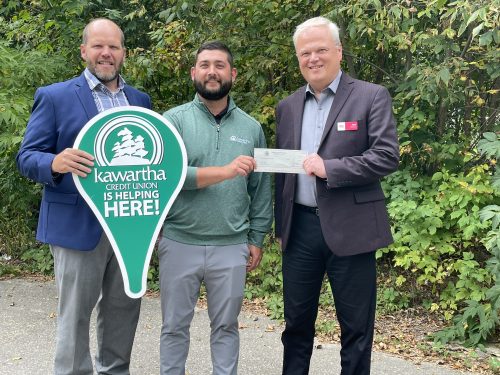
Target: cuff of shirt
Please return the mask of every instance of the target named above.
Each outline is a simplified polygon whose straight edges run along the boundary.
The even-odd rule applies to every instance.
[[[183,187],[183,189],[188,190],[194,190],[198,188],[197,183],[197,167],[187,167],[186,179],[185,180]]]
[[[258,232],[254,231],[250,231],[248,234],[248,243],[250,244],[258,247],[261,248],[263,247],[263,244],[266,233]]]

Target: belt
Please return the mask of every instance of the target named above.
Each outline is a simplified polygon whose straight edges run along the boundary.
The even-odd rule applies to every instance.
[[[311,213],[317,215],[315,216],[319,216],[319,209],[318,207],[314,207],[302,205],[297,203],[294,203],[294,207],[299,210],[305,212]]]

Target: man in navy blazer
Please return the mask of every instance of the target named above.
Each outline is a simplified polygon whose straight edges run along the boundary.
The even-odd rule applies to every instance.
[[[36,238],[42,242],[48,243],[54,259],[56,281],[59,299],[58,304],[57,337],[54,374],[94,374],[89,349],[89,323],[93,307],[97,308],[97,331],[98,347],[95,359],[95,366],[98,374],[129,374],[129,362],[140,309],[140,299],[132,299],[125,294],[119,265],[103,229],[87,204],[79,194],[73,182],[72,173],[84,177],[91,171],[94,157],[86,152],[72,148],[77,135],[84,125],[101,111],[118,106],[131,105],[152,108],[149,96],[127,85],[119,74],[124,61],[125,52],[123,31],[115,23],[106,19],[95,19],[84,28],[80,53],[86,64],[86,69],[79,77],[38,89],[24,138],[16,160],[20,172],[27,177],[44,185]]]
[[[342,49],[337,25],[322,17],[316,17],[308,20],[297,27],[293,39],[301,72],[308,84],[278,103],[276,112],[277,124],[277,148],[306,150],[308,154],[303,164],[306,174],[276,174],[276,235],[281,241],[283,252],[283,268],[285,328],[281,338],[284,346],[283,375],[307,375],[313,346],[320,288],[326,271],[331,286],[341,333],[341,375],[369,375],[376,302],[376,272],[375,251],[390,244],[392,237],[380,179],[398,169],[399,151],[390,95],[384,87],[351,78],[341,71]]]

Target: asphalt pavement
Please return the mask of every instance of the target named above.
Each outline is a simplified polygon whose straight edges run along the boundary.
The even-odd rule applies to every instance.
[[[51,374],[55,340],[57,297],[54,282],[17,278],[0,281],[0,375],[39,375]],[[266,317],[249,312],[243,311],[240,316],[240,338],[241,342],[239,368],[239,375],[281,375],[282,347],[280,337],[282,326]],[[160,302],[158,297],[144,297],[132,356],[131,375],[159,375],[159,338],[161,323]],[[211,375],[211,366],[209,346],[209,323],[206,309],[197,309],[191,327],[191,344],[187,367],[189,375]],[[384,353],[374,352],[372,358],[372,375],[447,375],[474,374],[456,371],[433,363],[424,363],[416,364]],[[329,375],[340,374],[339,345],[327,344],[313,351],[310,375]],[[95,319],[92,319],[91,346],[95,351]]]

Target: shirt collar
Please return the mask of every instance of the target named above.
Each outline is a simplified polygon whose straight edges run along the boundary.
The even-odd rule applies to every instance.
[[[226,106],[219,114],[215,115],[214,116],[215,119],[217,123],[221,123],[220,122],[224,115],[228,112],[229,107],[229,103],[230,101],[228,96],[227,104]]]
[[[94,90],[98,87],[102,89],[102,87],[106,87],[107,90],[107,88],[96,76],[92,74],[88,68],[86,68],[84,72],[84,75],[88,83],[90,90]],[[118,91],[123,90],[124,87],[126,82],[125,81],[120,74],[118,77]]]
[[[342,74],[342,70],[339,70],[338,74],[337,75],[333,81],[323,90],[325,90],[329,89],[335,95],[338,88]],[[314,92],[312,88],[308,83],[306,87],[305,95],[307,96],[307,94],[314,94]]]
[[[201,108],[208,113],[213,116],[204,103],[200,98],[198,94],[196,93],[193,101],[197,106]],[[226,114],[230,112],[235,108],[236,108],[236,105],[234,101],[230,95],[228,98],[228,106],[227,106],[225,111],[226,111],[222,116],[222,117]]]

